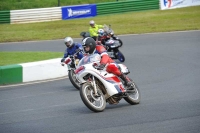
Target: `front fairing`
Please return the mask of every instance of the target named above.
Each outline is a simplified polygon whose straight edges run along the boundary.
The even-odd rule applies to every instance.
[[[111,39],[110,39],[106,41],[105,44],[107,46],[111,48],[115,48],[120,46],[120,45],[119,41]]]
[[[77,68],[83,65],[88,64],[94,62],[100,62],[101,56],[98,54],[94,54],[90,55],[87,55],[82,58],[79,62],[77,66]]]
[[[84,66],[84,70],[83,70],[76,74],[77,79],[79,80],[81,84],[87,82],[88,82],[87,78],[84,78],[88,76],[89,75],[87,74],[92,75],[96,78],[100,80],[103,85],[105,86],[108,96],[113,96],[111,95],[119,94],[126,91],[124,88],[124,86],[119,78],[113,74],[106,72],[108,71],[102,70],[98,70],[93,67],[92,63],[87,64],[83,65]]]
[[[115,35],[112,35],[112,37],[114,40],[118,40],[120,38]]]

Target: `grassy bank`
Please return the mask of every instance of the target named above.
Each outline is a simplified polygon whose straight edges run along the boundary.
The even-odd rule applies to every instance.
[[[59,39],[63,39],[65,36],[80,37],[79,33],[82,31],[87,31],[89,27],[88,20],[94,19],[97,24],[111,24],[116,34],[131,34],[138,33],[165,32],[171,31],[194,30],[200,30],[200,6],[195,6],[197,7],[192,7],[182,8],[170,10],[155,10],[139,12],[132,12],[120,14],[102,16],[98,16],[93,18],[78,19],[66,20],[47,22],[34,23],[28,24],[17,24],[13,25],[9,24],[0,24],[0,42],[26,41],[33,40],[44,40]]]
[[[0,66],[6,65],[17,64],[21,63],[32,62],[41,60],[45,60],[55,58],[61,58],[63,57],[63,53],[61,52],[0,52]]]

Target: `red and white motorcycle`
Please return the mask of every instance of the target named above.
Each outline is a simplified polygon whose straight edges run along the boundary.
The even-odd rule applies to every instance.
[[[128,80],[132,81],[133,85],[133,86],[132,90],[127,90],[125,86],[123,85],[123,81],[118,77],[113,74],[109,73],[105,70],[106,66],[103,70],[98,70],[96,66],[98,66],[100,59],[101,58],[99,54],[92,54],[94,55],[86,56],[80,60],[76,70],[75,71],[77,78],[79,81],[81,85],[80,90],[80,95],[83,102],[89,109],[95,112],[100,112],[104,110],[106,106],[106,101],[110,104],[118,104],[121,99],[124,98],[130,105],[139,104],[141,98],[139,89],[135,83],[130,79]],[[120,68],[123,73],[127,75],[129,73],[130,73],[128,69],[125,65],[121,64],[119,64]]]

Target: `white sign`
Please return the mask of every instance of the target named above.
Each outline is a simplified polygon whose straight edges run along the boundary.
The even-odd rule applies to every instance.
[[[195,6],[200,5],[200,0],[160,0],[160,4],[161,10],[170,9],[179,8],[184,7]]]

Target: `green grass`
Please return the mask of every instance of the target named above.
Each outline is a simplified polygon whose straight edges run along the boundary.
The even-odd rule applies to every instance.
[[[54,58],[61,58],[63,57],[63,53],[61,52],[0,52],[0,66],[7,65],[23,63],[30,62],[38,61],[42,60],[46,60]]]
[[[39,8],[52,7],[56,7],[58,6],[58,2],[59,0],[0,0],[0,10],[15,10],[24,9]],[[117,0],[60,0],[60,7],[61,6],[75,5],[86,4],[102,3],[105,2],[114,2]],[[121,1],[125,1],[123,0],[118,0]]]
[[[49,22],[34,23],[28,24],[0,24],[0,42],[9,42],[37,40],[43,40],[62,39],[67,36],[76,37],[80,37],[80,31],[87,31],[89,27],[88,20],[94,19],[97,24],[111,24],[114,30],[117,35],[122,34],[137,34],[157,32],[181,31],[188,30],[200,30],[200,6],[194,6],[196,7],[191,7],[175,9],[171,10],[157,10],[137,12],[133,12],[118,14],[99,16],[92,18],[79,19],[55,21]],[[5,65],[19,63],[34,61],[42,60],[61,57],[63,53],[40,52],[35,53],[33,52],[21,52],[23,53],[8,52],[8,53],[0,52],[0,58],[1,60],[0,65]]]
[[[200,30],[200,6],[194,6],[196,7],[191,7],[175,9],[171,10],[156,10],[137,12],[132,12],[120,14],[109,15],[99,16],[92,18],[66,20],[48,22],[44,22],[27,24],[0,24],[0,42],[26,41],[33,40],[43,40],[62,39],[67,36],[76,37],[80,37],[79,33],[82,31],[87,31],[89,27],[89,20],[94,19],[97,24],[111,24],[116,34],[135,34],[157,32],[179,31],[188,30]]]

